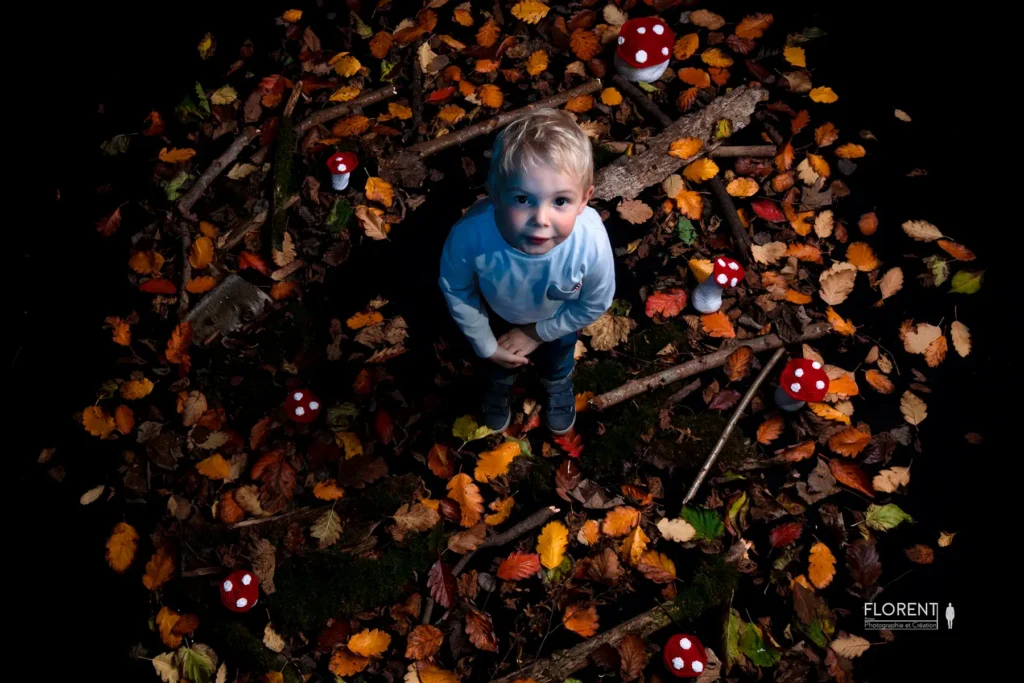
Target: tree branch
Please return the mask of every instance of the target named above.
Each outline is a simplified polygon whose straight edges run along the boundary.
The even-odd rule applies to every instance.
[[[215,178],[230,164],[238,157],[242,150],[256,138],[261,132],[258,127],[248,127],[240,134],[236,138],[224,153],[214,160],[207,169],[203,172],[190,189],[178,202],[178,208],[182,215],[191,220],[195,220],[196,216],[191,213],[191,209]]]
[[[312,127],[345,115],[358,108],[371,105],[395,96],[397,91],[394,85],[389,85],[370,92],[347,102],[321,110],[310,115],[295,126],[296,137],[300,136]]]

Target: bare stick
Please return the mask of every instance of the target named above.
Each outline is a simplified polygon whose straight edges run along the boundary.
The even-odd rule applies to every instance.
[[[709,184],[722,210],[733,236],[734,248],[746,267],[750,268],[752,264],[752,254],[750,249],[751,239],[739,218],[735,205],[724,184],[720,177],[716,176],[709,180]]]
[[[698,378],[688,384],[681,389],[670,396],[665,402],[664,407],[672,407],[686,398],[701,386],[701,380]]]
[[[502,546],[531,531],[542,525],[561,510],[553,505],[539,510],[512,527],[501,533],[490,536],[482,542],[478,549]],[[463,570],[476,551],[472,551],[463,556],[455,566],[452,571],[453,576],[458,576]],[[428,597],[421,620],[421,624],[429,624],[434,606],[434,600]]]
[[[712,150],[710,157],[720,158],[745,157],[774,157],[777,153],[777,149],[774,145],[724,146],[724,145]]]
[[[673,120],[660,109],[644,92],[627,80],[621,74],[617,74],[612,77],[612,81],[627,94],[638,107],[658,120],[662,128],[666,128],[672,125]]]
[[[415,43],[416,47],[411,53],[411,58],[413,65],[413,73],[411,81],[412,99],[412,108],[413,112],[411,132],[413,141],[419,141],[421,137],[419,130],[422,124],[423,76],[422,68],[418,54],[421,47],[425,39],[421,38]]]
[[[389,85],[370,92],[347,102],[324,109],[312,114],[295,126],[296,137],[300,136],[312,127],[345,115],[358,108],[389,99],[398,93],[394,85]]]
[[[826,335],[831,331],[830,323],[816,323],[807,326],[802,334],[789,342],[783,340],[776,334],[745,340],[646,377],[631,380],[618,387],[591,399],[590,404],[594,409],[602,410],[650,390],[655,389],[724,364],[729,355],[742,346],[747,346],[755,353],[777,349],[789,343],[796,343],[816,339]]]
[[[179,303],[178,312],[179,320],[183,320],[188,311],[189,303],[188,293],[186,286],[191,278],[191,263],[189,259],[191,246],[191,236],[187,224],[179,221],[178,226],[179,233],[182,241],[182,280],[179,297]]]
[[[692,483],[683,501],[684,506],[693,499],[720,453],[743,412],[771,370],[785,352],[785,348],[780,346],[765,365],[743,397],[723,431],[712,451],[707,458],[697,476]]]
[[[248,127],[240,134],[236,138],[224,153],[212,162],[208,168],[204,171],[185,195],[178,203],[178,208],[182,215],[191,220],[196,218],[191,212],[192,207],[213,181],[224,169],[236,159],[244,148],[256,137],[261,133],[260,129],[256,127]]]

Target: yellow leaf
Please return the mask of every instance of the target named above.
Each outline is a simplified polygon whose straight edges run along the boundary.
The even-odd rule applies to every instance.
[[[340,88],[331,95],[329,99],[330,101],[345,102],[353,99],[361,93],[362,88],[358,85],[347,85]]]
[[[100,406],[89,406],[83,412],[82,423],[85,428],[91,435],[105,439],[115,430],[115,422],[113,417],[108,414]]]
[[[504,96],[501,90],[498,86],[491,84],[484,84],[478,89],[477,93],[482,103],[489,108],[497,109],[501,107],[504,100]]]
[[[583,95],[579,95],[569,99],[565,106],[566,110],[578,113],[582,113],[588,111],[594,107],[594,100],[592,96],[588,94]]]
[[[638,564],[649,565],[675,577],[676,575],[676,568],[674,562],[666,555],[653,550],[650,550],[643,553]]]
[[[340,58],[332,59],[331,61],[336,72],[341,76],[347,78],[352,76],[359,71],[362,65],[357,58],[349,54],[339,55]]]
[[[327,481],[318,483],[314,487],[313,493],[316,498],[327,501],[341,499],[344,495],[344,491],[336,485],[336,481],[332,479]]]
[[[377,311],[372,311],[368,312],[362,312],[354,315],[346,321],[348,327],[353,330],[360,329],[364,327],[382,322],[383,318],[382,314]]]
[[[628,536],[624,540],[620,547],[620,555],[622,559],[634,567],[638,565],[650,539],[638,524]]]
[[[602,532],[607,535],[614,537],[621,537],[627,535],[639,521],[640,517],[640,511],[628,506],[620,506],[608,512],[602,525]]]
[[[814,102],[821,103],[833,103],[838,100],[838,96],[830,87],[818,87],[810,90],[810,97]]]
[[[401,120],[407,120],[412,118],[413,115],[412,108],[392,102],[388,106],[389,112],[391,115]]]
[[[418,662],[409,665],[410,670],[416,670],[419,683],[459,683],[460,679],[457,675],[452,672],[445,670],[427,662]],[[407,675],[406,681],[410,681]]]
[[[828,164],[822,156],[813,154],[808,154],[808,159],[812,168],[817,174],[826,178],[830,176],[830,168]]]
[[[808,402],[808,407],[818,416],[824,419],[828,419],[844,423],[850,425],[850,418],[846,415],[825,403],[812,402]]]
[[[553,569],[561,564],[568,541],[568,530],[560,521],[552,521],[545,526],[540,534],[536,548],[540,556],[542,565],[549,569]]]
[[[106,559],[110,567],[116,572],[121,573],[125,572],[132,562],[136,553],[139,536],[137,531],[130,525],[124,522],[120,522],[115,526],[111,535],[106,542]]]
[[[696,258],[688,260],[688,267],[700,284],[709,277],[713,273],[714,265],[712,261],[707,259],[694,259]]]
[[[739,197],[749,197],[755,195],[759,189],[757,182],[750,178],[741,177],[737,177],[728,184],[726,188],[727,192],[732,196]]]
[[[197,471],[212,480],[222,480],[230,477],[230,464],[218,453],[204,459],[196,464]]]
[[[340,119],[334,124],[331,130],[333,135],[337,137],[351,137],[360,135],[366,132],[370,126],[370,119],[363,115],[359,114],[354,114]]]
[[[616,106],[622,103],[623,98],[620,92],[616,88],[610,87],[603,90],[600,96],[602,103],[609,106]]]
[[[121,396],[127,400],[137,400],[143,398],[151,393],[154,387],[153,383],[148,378],[144,378],[139,380],[131,380],[124,383],[121,387]]]
[[[549,61],[549,57],[546,51],[542,50],[537,50],[531,54],[526,63],[526,69],[528,74],[532,76],[536,76],[545,71],[548,67]]]
[[[352,636],[347,644],[348,649],[357,655],[365,657],[374,657],[378,656],[386,650],[390,644],[391,640],[390,635],[385,632],[378,629],[371,630],[367,629]]]
[[[461,525],[466,528],[474,526],[479,522],[483,511],[483,499],[478,488],[466,473],[459,473],[452,478],[447,485],[448,497],[460,504],[461,513]]]
[[[879,263],[872,249],[868,244],[861,242],[855,242],[850,244],[847,249],[846,258],[847,262],[855,266],[860,271],[869,272],[878,268]]]
[[[701,58],[707,65],[714,67],[728,67],[733,65],[734,61],[719,49],[717,48],[711,48],[702,53]]]
[[[696,159],[684,169],[683,176],[692,181],[699,183],[712,178],[718,174],[719,169],[715,162],[707,158]]]
[[[172,552],[167,546],[163,546],[152,556],[146,566],[146,570],[143,580],[145,587],[152,591],[157,590],[173,576],[175,568],[175,559]]]
[[[513,459],[521,453],[519,442],[512,440],[503,443],[493,450],[481,453],[474,474],[475,480],[482,483],[506,474]]]
[[[164,262],[164,258],[159,252],[153,251],[136,251],[132,255],[129,261],[129,265],[136,273],[143,274],[158,274]]]
[[[866,155],[866,151],[864,147],[858,144],[848,143],[837,148],[835,151],[836,156],[840,158],[849,159],[861,158]]]
[[[496,500],[490,503],[489,507],[495,513],[485,516],[484,521],[488,526],[495,526],[500,524],[508,519],[514,506],[514,499],[510,497]]]
[[[524,22],[530,24],[536,24],[547,15],[550,8],[542,3],[532,0],[524,0],[514,5],[511,11],[514,16]]]
[[[382,178],[372,176],[367,179],[365,187],[365,192],[367,199],[381,203],[390,208],[392,206],[394,198],[394,193],[392,185]]]
[[[502,32],[500,26],[492,16],[477,32],[476,37],[479,45],[486,48],[492,46],[496,43]]]
[[[173,164],[180,164],[192,158],[197,152],[191,148],[182,148],[184,149],[173,148],[169,150],[163,147],[158,157],[162,162]]]
[[[689,190],[682,190],[675,198],[677,206],[683,215],[693,220],[697,220],[702,217],[703,209],[703,198],[698,192]]]
[[[285,12],[282,16],[283,20],[289,23],[295,23],[301,20],[303,14],[302,10],[293,9]]]
[[[351,676],[362,671],[369,665],[370,659],[358,656],[343,648],[338,648],[333,653],[329,665],[329,670],[333,673],[340,677],[345,676]]]
[[[684,60],[689,58],[695,53],[699,46],[699,37],[697,33],[690,33],[679,38],[675,43],[673,49],[673,56],[678,60]]]
[[[583,603],[575,603],[565,608],[562,620],[563,624],[567,629],[576,633],[584,637],[589,637],[596,634],[599,626],[596,608],[593,606],[586,607]]]
[[[828,321],[836,332],[845,336],[852,336],[855,332],[855,327],[851,320],[843,319],[830,305],[826,312]]]
[[[818,542],[811,547],[808,575],[813,585],[820,589],[824,588],[830,584],[835,574],[835,566],[836,560],[830,549],[824,543]]]
[[[465,115],[465,110],[457,105],[446,105],[439,110],[438,114],[438,118],[450,125],[456,125]]]
[[[784,59],[791,65],[799,67],[807,67],[804,48],[798,47],[785,47],[783,53]]]
[[[172,632],[173,628],[181,619],[181,615],[166,606],[162,606],[155,618],[161,640],[167,647],[176,648],[180,646],[183,637]]]
[[[703,148],[703,141],[698,138],[692,137],[682,137],[672,142],[668,154],[681,159],[687,159],[697,154]]]
[[[193,268],[200,269],[204,269],[209,266],[213,259],[214,255],[214,245],[210,238],[203,235],[195,239],[192,243],[189,257],[189,261]]]

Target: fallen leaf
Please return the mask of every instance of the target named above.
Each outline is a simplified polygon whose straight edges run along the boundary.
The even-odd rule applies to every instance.
[[[872,486],[875,491],[887,493],[894,493],[901,486],[908,486],[910,479],[909,467],[893,467],[891,468],[882,470],[872,479]]]
[[[628,682],[635,680],[641,676],[647,663],[646,645],[643,638],[634,633],[630,633],[620,640],[617,647],[620,658],[620,672],[624,680]]]
[[[833,103],[838,100],[838,96],[830,87],[818,87],[810,90],[810,97],[814,102],[821,103]]]
[[[321,550],[331,546],[339,539],[342,528],[342,523],[340,517],[333,509],[328,510],[318,517],[310,527],[310,535],[318,540],[318,546]]]
[[[829,445],[832,451],[847,457],[853,457],[859,454],[871,441],[871,435],[860,431],[852,427],[849,427],[831,436],[829,440]]]
[[[219,454],[215,454],[196,463],[196,470],[208,478],[215,480],[221,480],[229,478],[230,474],[230,464]]]
[[[695,25],[708,29],[712,31],[716,31],[726,24],[725,20],[722,16],[708,10],[700,9],[689,13],[689,22]]]
[[[537,573],[541,567],[541,561],[539,555],[532,553],[517,552],[512,553],[505,559],[501,562],[497,571],[497,576],[504,580],[519,580],[531,577]]]
[[[617,211],[622,218],[635,225],[643,224],[652,218],[654,214],[653,210],[646,204],[638,199],[622,201],[616,208]]]
[[[764,245],[751,245],[751,252],[754,258],[755,262],[770,265],[775,265],[779,259],[783,257],[787,250],[787,245],[783,242],[770,242]]]
[[[674,581],[676,577],[676,568],[674,562],[666,555],[653,550],[648,550],[642,554],[640,561],[637,568],[645,577],[655,583],[670,583]]]
[[[664,518],[659,520],[656,526],[663,537],[670,541],[682,543],[690,541],[694,536],[696,532],[693,526],[685,520],[680,518],[672,519]]]
[[[536,24],[547,15],[550,8],[542,3],[534,0],[524,0],[515,4],[511,10],[512,15],[524,22],[530,24]]]
[[[871,247],[865,243],[861,242],[854,242],[847,247],[846,258],[847,262],[853,264],[859,271],[869,272],[877,268],[879,263]]]
[[[341,677],[354,675],[365,669],[369,664],[371,660],[368,658],[359,656],[342,647],[334,651],[329,662],[329,670],[337,676]]]
[[[818,542],[811,547],[808,573],[811,583],[816,587],[820,589],[824,588],[830,584],[835,574],[835,566],[836,560],[830,549],[824,543]]]
[[[673,47],[673,55],[676,60],[685,60],[694,55],[699,47],[699,37],[697,33],[691,33],[682,36],[677,39]]]
[[[853,289],[857,271],[856,266],[846,262],[836,262],[827,270],[821,273],[819,280],[820,287],[819,295],[824,302],[830,305],[838,305],[845,301]]]
[[[124,573],[131,564],[135,556],[139,536],[135,528],[124,522],[119,522],[114,528],[106,543],[106,559],[109,565],[115,572]]]
[[[543,50],[537,50],[531,54],[526,63],[526,69],[528,74],[532,76],[536,76],[547,70],[549,62],[549,57],[547,52]]]
[[[878,392],[884,394],[890,394],[895,390],[895,386],[889,378],[884,374],[875,369],[871,369],[865,372],[865,377],[869,384]]]
[[[702,158],[696,160],[688,165],[683,172],[683,176],[691,181],[699,183],[710,179],[718,175],[719,169],[715,162],[707,158]]]
[[[628,536],[627,535],[620,547],[620,557],[632,566],[637,566],[643,553],[646,549],[647,545],[650,540],[643,530],[639,523]]]
[[[957,353],[962,357],[967,357],[971,351],[971,336],[968,327],[959,321],[954,321],[951,325],[951,336],[953,341],[953,345]]]
[[[697,154],[703,148],[703,140],[693,137],[683,137],[675,140],[670,144],[668,155],[683,159],[687,159]]]
[[[468,528],[478,523],[483,512],[483,499],[478,488],[466,473],[458,473],[447,484],[448,497],[460,504],[461,513],[461,526]]]
[[[701,320],[704,332],[710,337],[723,338],[735,338],[736,334],[731,321],[724,312],[719,311],[714,313],[702,315]]]
[[[799,520],[780,524],[780,525],[772,529],[769,540],[772,547],[777,548],[784,547],[793,543],[798,539],[803,530],[803,523]]]
[[[686,307],[687,297],[685,290],[676,288],[665,290],[652,293],[647,299],[645,303],[645,311],[648,316],[653,318],[656,315],[660,315],[666,318],[670,318],[676,316]]]
[[[757,438],[758,442],[766,445],[770,443],[780,436],[784,427],[784,420],[779,416],[775,416],[766,420],[758,427],[757,434]]]
[[[830,647],[839,655],[848,659],[856,658],[865,652],[870,646],[870,642],[860,636],[852,635],[847,635],[843,637],[837,638],[830,643]]]
[[[478,482],[485,483],[490,480],[506,474],[513,459],[522,452],[518,441],[506,441],[493,450],[481,453],[474,474],[474,479]]]
[[[623,102],[623,97],[619,91],[616,88],[610,87],[604,89],[601,93],[600,98],[602,103],[608,106],[617,106]],[[615,7],[610,5],[607,7]]]
[[[598,320],[583,328],[583,334],[591,337],[591,347],[596,351],[604,351],[612,349],[620,343],[627,340],[630,332],[637,324],[630,317],[613,315],[606,312]]]
[[[590,60],[596,56],[601,50],[601,45],[597,35],[593,32],[582,28],[576,28],[570,36],[570,47],[573,53],[577,57],[585,62]]]
[[[862,158],[867,155],[864,147],[858,144],[849,143],[836,148],[835,152],[836,156],[842,159],[851,159]]]
[[[701,56],[702,61],[712,67],[726,68],[733,65],[734,61],[720,49],[716,48],[711,48],[704,51]]]
[[[537,548],[542,565],[549,569],[554,569],[560,564],[564,556],[566,547],[568,543],[568,530],[561,522],[551,521],[544,527],[538,539]]]
[[[869,497],[874,497],[869,480],[866,474],[857,464],[837,459],[833,459],[829,461],[829,470],[836,480],[847,486],[863,493]]]
[[[578,113],[583,113],[588,111],[593,108],[594,104],[593,95],[585,94],[570,98],[566,103],[565,108],[566,110]]]
[[[189,148],[180,149],[176,148],[169,149],[163,147],[158,156],[160,161],[171,164],[179,164],[189,160],[196,154],[196,150]]]
[[[433,656],[440,648],[443,643],[444,635],[439,629],[431,625],[418,625],[407,635],[407,647],[404,655],[407,659],[424,660]]]
[[[498,652],[498,641],[494,629],[491,617],[487,614],[470,606],[466,614],[466,622],[465,629],[470,641],[479,649],[492,652]]]
[[[487,525],[481,522],[467,530],[453,534],[449,539],[448,548],[454,552],[460,554],[465,554],[476,550],[485,539]]]
[[[930,242],[944,237],[937,227],[932,224],[925,221],[916,220],[918,221],[907,221],[902,224],[902,228],[907,235],[916,240],[926,242]]]
[[[489,504],[489,508],[495,513],[486,516],[483,521],[489,526],[496,526],[506,521],[509,517],[514,506],[515,501],[512,497],[508,497],[493,501]]]
[[[843,319],[830,305],[826,311],[826,316],[833,329],[838,333],[847,336],[851,336],[855,333],[856,329],[851,320]]]
[[[381,203],[388,207],[392,207],[394,196],[394,192],[391,184],[381,178],[371,176],[366,180],[365,192],[367,199]]]
[[[431,596],[436,603],[447,609],[451,607],[454,603],[454,599],[457,592],[457,588],[455,579],[449,567],[443,563],[441,559],[438,559],[431,568],[428,577],[428,586]]]
[[[806,68],[806,58],[804,49],[796,46],[790,46],[783,49],[783,57],[788,63],[794,66]]]
[[[727,184],[726,188],[727,192],[732,196],[739,197],[749,197],[755,195],[760,190],[758,185],[752,178],[738,177]]]
[[[748,346],[740,346],[728,356],[724,365],[725,372],[728,378],[732,381],[737,381],[743,378],[748,374],[753,353]]]
[[[608,512],[602,525],[602,532],[607,535],[613,537],[621,537],[627,535],[639,521],[640,515],[640,511],[628,506],[620,506]]]
[[[327,501],[341,499],[344,495],[344,491],[338,487],[334,480],[332,479],[327,481],[317,483],[314,487],[313,493],[316,498]]]
[[[597,613],[595,606],[587,606],[582,603],[576,603],[565,608],[562,619],[562,623],[567,629],[576,633],[584,637],[589,637],[596,634],[599,626]]]
[[[962,261],[973,261],[976,257],[974,253],[969,249],[957,243],[943,239],[937,241],[938,246],[948,253],[955,259]]]
[[[165,544],[158,549],[147,563],[142,581],[146,588],[152,591],[156,591],[174,575],[176,560],[173,550]]]
[[[870,504],[865,514],[865,523],[871,528],[880,531],[888,531],[905,521],[914,522],[913,518],[895,504],[890,503],[882,506],[874,504]]]

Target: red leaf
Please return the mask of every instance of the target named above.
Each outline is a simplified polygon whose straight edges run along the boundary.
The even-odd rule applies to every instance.
[[[867,475],[859,466],[854,463],[840,460],[834,458],[829,461],[831,473],[839,482],[863,493],[869,497],[874,498],[870,480]]]
[[[794,135],[807,126],[810,121],[810,116],[808,110],[802,110],[791,120],[791,128]]]
[[[540,412],[539,410],[534,410],[527,421],[523,426],[519,433],[523,434],[534,428],[539,427],[541,423]]]
[[[285,79],[279,74],[264,77],[260,84],[260,89],[263,94],[276,94],[283,93],[285,86]]]
[[[655,292],[648,297],[646,301],[645,310],[647,315],[652,318],[659,314],[667,318],[676,316],[686,307],[687,299],[687,295],[684,290],[677,288],[673,288],[667,290]]]
[[[143,136],[157,136],[163,134],[165,126],[161,116],[158,111],[152,110],[144,121],[150,125],[147,129],[142,131]]]
[[[144,292],[158,294],[173,294],[177,292],[176,284],[165,278],[151,278],[140,285],[139,289]]]
[[[252,268],[265,275],[269,275],[269,270],[263,259],[258,255],[248,251],[242,251],[238,257],[238,266],[239,270],[243,270],[247,268]]]
[[[574,489],[580,482],[582,475],[580,468],[571,460],[565,459],[559,467],[556,473],[556,486],[558,495],[568,502],[571,499],[566,495],[568,491]]]
[[[779,548],[794,543],[802,533],[803,525],[801,521],[792,521],[780,525],[774,528],[770,534],[770,542],[772,547]]]
[[[771,222],[786,222],[786,218],[779,207],[775,202],[768,200],[759,200],[751,202],[751,205],[755,213],[760,217]]]
[[[361,489],[380,478],[388,474],[388,468],[386,462],[381,458],[372,458],[368,455],[364,454],[353,457],[342,462],[339,468],[338,482],[343,486]]]
[[[451,607],[454,602],[454,597],[457,591],[456,582],[449,567],[439,558],[430,569],[428,580],[428,586],[430,590],[432,599],[443,607],[447,609]]]
[[[393,432],[394,428],[392,420],[387,412],[383,410],[379,410],[376,415],[375,422],[376,432],[383,443],[388,444],[393,441]]]
[[[456,86],[448,86],[437,90],[430,94],[424,101],[428,103],[435,103],[444,101],[451,97],[456,91]]]
[[[534,575],[539,571],[541,567],[539,555],[532,553],[514,552],[502,561],[497,571],[497,576],[502,579],[510,581],[524,579]]]
[[[98,220],[96,224],[97,230],[105,237],[110,237],[119,228],[122,219],[120,209],[128,202],[124,202],[110,215]]]
[[[708,406],[712,410],[725,410],[731,408],[740,400],[741,396],[739,392],[735,390],[729,389],[718,393]]]
[[[555,443],[559,445],[568,455],[574,458],[579,458],[583,449],[581,436],[573,430],[564,435],[554,438]]]
[[[339,618],[321,632],[317,640],[317,649],[321,651],[327,652],[331,651],[334,647],[344,644],[348,639],[351,633],[351,629],[347,619]]]

